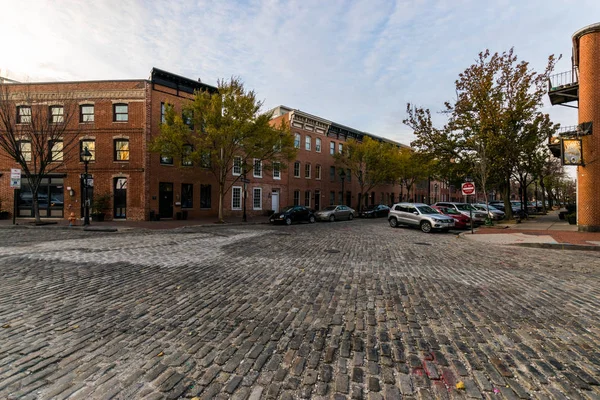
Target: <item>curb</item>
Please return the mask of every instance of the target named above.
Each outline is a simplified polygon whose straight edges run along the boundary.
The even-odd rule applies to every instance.
[[[600,246],[592,245],[581,245],[566,243],[517,243],[509,245],[521,247],[540,248],[554,249],[563,250],[572,250],[595,251],[600,251]]]

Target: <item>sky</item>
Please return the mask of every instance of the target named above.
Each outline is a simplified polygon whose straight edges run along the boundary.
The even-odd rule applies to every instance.
[[[198,0],[194,1],[136,0],[0,0],[0,75],[20,81],[49,81],[147,79],[153,66],[216,86],[219,79],[238,77],[264,101],[264,111],[279,105],[285,105],[363,131],[406,144],[415,139],[410,129],[402,123],[407,103],[429,108],[434,115],[434,123],[441,126],[445,119],[439,114],[445,102],[455,100],[455,81],[460,73],[473,64],[480,51],[503,52],[513,47],[520,60],[528,61],[534,71],[543,72],[550,54],[563,55],[554,72],[571,70],[572,33],[583,27],[600,21],[600,0],[358,0],[354,1],[328,0]],[[546,95],[544,109],[554,121],[565,126],[577,124],[577,110],[550,105]]]

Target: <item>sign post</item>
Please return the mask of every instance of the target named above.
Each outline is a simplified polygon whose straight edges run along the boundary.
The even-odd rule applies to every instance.
[[[475,186],[473,182],[464,182],[466,183],[462,183],[461,190],[462,188],[462,194],[465,196],[474,195],[475,193]],[[473,235],[473,222],[472,209],[473,208],[469,207],[470,212],[471,226],[471,232]]]
[[[18,196],[18,191],[21,187],[21,169],[11,169],[10,183],[10,187],[13,188],[14,195],[13,198],[13,225],[17,224],[16,223],[17,204]]]

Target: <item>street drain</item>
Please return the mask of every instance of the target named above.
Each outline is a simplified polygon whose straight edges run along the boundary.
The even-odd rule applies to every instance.
[[[418,242],[414,242],[414,244],[420,245],[431,246],[431,244],[430,243]]]
[[[341,250],[331,249],[326,249],[325,252],[328,253],[339,253],[340,251]]]

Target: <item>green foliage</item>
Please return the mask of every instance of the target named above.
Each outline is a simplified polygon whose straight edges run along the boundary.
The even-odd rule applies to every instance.
[[[151,151],[175,158],[181,158],[203,167],[214,175],[219,184],[219,220],[223,221],[223,197],[239,177],[228,181],[236,157],[240,158],[243,171],[248,175],[254,168],[254,160],[261,160],[263,170],[271,169],[274,162],[278,163],[281,169],[285,169],[288,163],[295,158],[296,150],[293,145],[293,138],[287,125],[283,123],[279,126],[271,126],[271,113],[260,113],[263,102],[258,101],[254,91],[246,91],[242,82],[237,78],[232,78],[228,81],[221,80],[218,84],[218,93],[196,92],[193,101],[183,106],[182,113],[186,120],[176,113],[173,107],[166,107],[166,123],[161,125],[160,135],[155,138],[150,146]]]
[[[111,195],[107,193],[103,193],[101,194],[95,194],[91,206],[91,210],[92,214],[99,214],[104,213],[110,209],[110,205]]]

